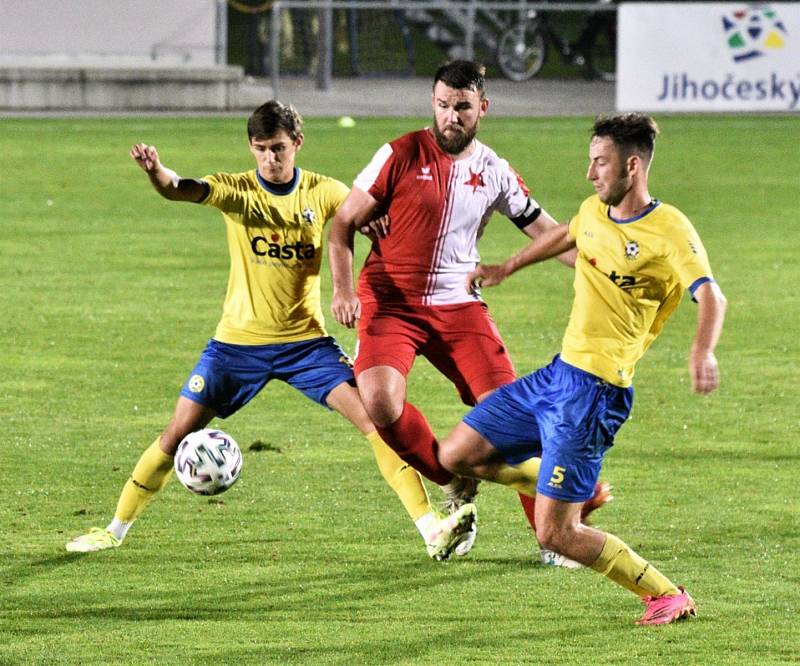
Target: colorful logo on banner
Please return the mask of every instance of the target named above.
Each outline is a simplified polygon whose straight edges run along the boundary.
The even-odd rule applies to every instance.
[[[732,52],[734,62],[742,62],[765,55],[770,50],[783,49],[788,34],[785,26],[775,11],[768,6],[758,6],[745,9],[736,10],[722,17],[722,21],[726,36],[728,45]]]

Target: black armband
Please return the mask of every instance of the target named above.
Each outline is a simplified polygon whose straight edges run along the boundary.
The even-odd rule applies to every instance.
[[[199,181],[204,187],[204,192],[200,199],[195,202],[201,204],[208,198],[211,189],[209,183],[204,180]]]
[[[536,201],[529,198],[525,209],[519,216],[509,219],[521,230],[536,220],[543,210]]]

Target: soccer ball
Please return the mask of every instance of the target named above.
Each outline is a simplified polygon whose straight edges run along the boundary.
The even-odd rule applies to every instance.
[[[243,461],[240,449],[234,439],[223,431],[211,429],[204,429],[189,434],[178,446],[174,460],[174,466],[177,478],[191,492],[202,495],[215,495],[223,492],[233,485],[239,477]]]

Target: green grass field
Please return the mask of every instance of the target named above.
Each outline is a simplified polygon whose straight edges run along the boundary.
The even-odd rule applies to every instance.
[[[378,473],[365,442],[346,422],[281,385],[272,384],[242,412],[217,425],[232,433],[246,453],[242,480],[228,493],[209,500],[193,496],[173,481],[151,505],[118,550],[83,556],[65,553],[64,541],[92,525],[105,526],[131,468],[171,415],[177,392],[219,319],[228,274],[224,229],[217,211],[162,201],[126,154],[133,141],[156,143],[165,163],[185,176],[251,168],[242,119],[4,119],[0,125],[0,219],[2,367],[0,390],[2,497],[0,504],[0,664],[766,664],[797,663],[800,640],[800,505],[798,490],[800,319],[796,291],[800,270],[790,255],[800,247],[800,117],[663,117],[650,193],[681,208],[696,223],[729,304],[728,322],[718,350],[723,386],[706,399],[691,395],[686,366],[695,306],[687,299],[638,367],[634,413],[606,460],[603,475],[615,485],[616,502],[601,511],[595,522],[624,539],[695,595],[698,620],[649,630],[632,625],[641,608],[637,598],[594,573],[536,566],[533,540],[514,494],[497,486],[481,489],[479,541],[467,559],[441,564],[430,561],[411,522]],[[591,190],[584,179],[589,119],[486,119],[480,136],[522,172],[535,196],[559,219],[566,219]],[[529,268],[486,295],[521,374],[545,364],[558,349],[571,301],[571,272],[556,263]],[[352,131],[312,118],[299,164],[350,181],[383,141],[421,125],[421,120],[360,120]],[[410,376],[410,398],[427,414],[436,432],[445,435],[466,410],[450,386],[422,361]],[[497,218],[481,242],[485,261],[499,260],[525,241],[511,224]],[[329,319],[329,329],[351,351],[355,339]],[[247,449],[257,439],[269,445],[258,453]],[[326,312],[329,280],[324,271]]]

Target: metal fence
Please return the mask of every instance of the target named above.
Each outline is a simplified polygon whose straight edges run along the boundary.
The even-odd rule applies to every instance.
[[[586,68],[588,75],[612,76],[616,45],[615,5],[609,0],[598,2],[528,2],[516,0],[277,0],[271,6],[268,37],[268,69],[273,89],[279,90],[281,76],[287,74],[314,76],[319,90],[330,89],[335,69],[347,69],[349,75],[405,75],[414,74],[420,35],[441,50],[444,59],[458,57],[495,62],[509,79],[523,80],[537,74],[549,50],[557,50],[568,60]],[[581,35],[575,40],[564,38],[548,23],[547,16],[566,12],[581,12],[589,17]]]

